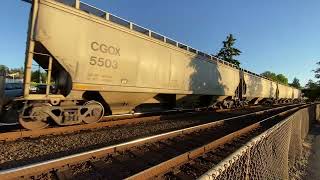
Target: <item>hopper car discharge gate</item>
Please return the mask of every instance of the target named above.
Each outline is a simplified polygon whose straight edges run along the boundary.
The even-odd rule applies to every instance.
[[[255,103],[264,99],[288,99],[285,94],[279,95],[278,84],[262,76],[240,68],[234,65],[171,39],[77,0],[24,0],[33,4],[30,15],[25,66],[24,95],[22,99],[24,106],[19,118],[21,125],[28,129],[39,129],[47,127],[51,119],[59,125],[69,125],[81,123],[93,123],[98,121],[105,115],[129,112],[133,110],[141,110],[145,108],[156,109],[153,105],[159,103],[166,108],[185,107],[203,107],[216,106],[225,107],[242,106],[247,102]],[[47,73],[45,94],[30,94],[32,67],[33,60],[37,62]],[[58,93],[54,94],[50,90],[53,80],[57,85]],[[82,37],[79,29],[87,29],[86,39]],[[108,36],[108,40],[100,39]],[[83,49],[86,44],[89,49]],[[263,89],[264,85],[269,87]],[[118,77],[113,77],[114,73]],[[196,72],[197,68],[201,69]]]

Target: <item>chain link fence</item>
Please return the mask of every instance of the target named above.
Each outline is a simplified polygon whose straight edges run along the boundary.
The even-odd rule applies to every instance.
[[[296,161],[301,156],[303,147],[302,146],[303,140],[307,135],[311,124],[313,120],[319,120],[320,116],[320,105],[316,105],[314,104],[298,111],[289,117],[253,139],[228,157],[203,175],[198,179],[275,179],[289,179],[289,169],[294,166]]]

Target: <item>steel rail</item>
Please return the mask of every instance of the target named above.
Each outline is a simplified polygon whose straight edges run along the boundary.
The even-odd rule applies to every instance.
[[[307,106],[308,105],[304,105],[302,106],[296,107],[277,114],[269,117],[258,122],[241,129],[209,143],[200,147],[182,154],[164,162],[145,170],[125,179],[135,180],[142,179],[150,179],[153,177],[161,175],[159,174],[164,174],[168,172],[174,168],[175,167],[180,166],[192,160],[197,158],[206,153],[222,145],[227,143],[236,138],[248,133],[253,130],[258,128],[261,127],[261,124],[280,116],[282,116],[287,113],[295,111],[299,109]]]
[[[32,164],[0,171],[0,179],[11,179],[18,178],[24,176],[32,175],[57,169],[66,165],[74,164],[92,159],[101,157],[121,151],[124,151],[133,147],[142,145],[146,143],[150,143],[174,137],[178,135],[182,135],[197,131],[203,129],[212,128],[216,126],[224,124],[225,122],[254,115],[257,115],[281,109],[288,107],[297,106],[301,105],[289,105],[291,106],[279,107],[260,111],[228,118],[221,120],[204,124],[182,129],[160,134],[138,139],[131,141],[101,148],[71,155],[55,159]]]

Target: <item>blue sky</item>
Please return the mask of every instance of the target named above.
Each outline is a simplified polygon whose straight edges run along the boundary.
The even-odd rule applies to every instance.
[[[284,73],[289,79],[290,82],[295,76],[304,84],[309,79],[314,77],[312,70],[316,68],[315,62],[320,61],[320,10],[320,0],[314,0],[303,1],[299,0],[270,0],[266,1],[246,0],[226,0],[222,1],[212,0],[204,0],[200,1],[192,0],[163,0],[159,1],[137,0],[85,0],[83,1],[114,14],[196,48],[209,53],[216,53],[222,45],[222,42],[229,33],[232,33],[237,39],[236,45],[243,53],[238,57],[243,67],[253,72],[260,73],[268,70],[278,73]],[[30,5],[19,0],[5,0],[1,2],[0,12],[1,24],[0,32],[1,36],[0,51],[0,64],[4,64],[10,67],[19,67],[23,66],[25,50],[28,17]]]

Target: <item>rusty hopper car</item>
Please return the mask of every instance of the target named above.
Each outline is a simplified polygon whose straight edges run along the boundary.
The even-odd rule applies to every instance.
[[[255,103],[271,100],[287,101],[300,98],[300,91],[284,85],[279,84],[261,76],[237,67],[236,66],[147,29],[79,1],[45,0],[33,0],[28,32],[24,92],[23,99],[25,103],[19,119],[23,127],[30,129],[37,129],[47,127],[49,119],[60,125],[69,125],[83,122],[92,123],[99,121],[105,115],[128,113],[134,111],[154,111],[163,109],[220,106],[230,107],[237,102],[245,101]],[[46,94],[30,94],[31,68],[33,60],[48,72]],[[59,92],[54,95],[50,92],[50,81],[55,81]]]

